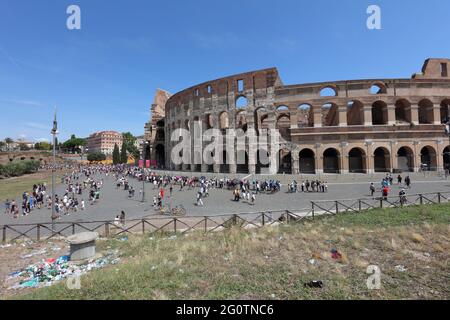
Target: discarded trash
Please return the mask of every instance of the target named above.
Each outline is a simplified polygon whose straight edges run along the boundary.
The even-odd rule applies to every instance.
[[[178,238],[176,237],[178,236],[174,235],[168,238],[170,240],[174,240]]]
[[[278,239],[280,241],[284,240],[284,237],[283,236],[279,236]]]
[[[8,248],[12,246],[11,244],[7,244],[5,245],[0,245],[0,248],[4,249],[2,248]]]
[[[309,262],[311,265],[314,265],[316,261],[315,259],[310,259]]]
[[[34,288],[44,286],[49,286],[56,282],[66,278],[71,275],[81,275],[95,269],[99,269],[109,264],[116,264],[121,260],[118,257],[118,250],[112,250],[114,251],[109,251],[101,258],[89,261],[87,264],[81,265],[70,264],[70,257],[66,255],[55,259],[53,258],[45,260],[41,260],[39,263],[30,265],[24,269],[16,271],[10,274],[8,279],[16,279],[19,281],[13,286],[9,287],[10,290],[16,290],[26,288]]]
[[[124,236],[119,239],[121,241],[128,241],[128,236]]]
[[[149,240],[153,241],[154,239],[154,237],[150,237]]]
[[[62,250],[61,249],[60,247],[54,246],[56,247],[52,247],[51,250],[55,252],[58,251]]]
[[[31,258],[32,257],[38,255],[42,255],[47,253],[47,250],[45,249],[41,249],[43,250],[36,251],[26,255],[20,257],[23,259]]]
[[[335,249],[333,249],[331,250],[332,258],[334,259],[339,260],[343,259],[342,258],[341,252],[340,254],[339,251]]]
[[[314,280],[316,281],[311,281],[307,283],[304,283],[305,288],[306,287],[313,288],[323,288],[323,282],[321,281]]]
[[[405,272],[407,269],[402,265],[397,265],[396,267],[395,265],[395,270],[399,272]]]

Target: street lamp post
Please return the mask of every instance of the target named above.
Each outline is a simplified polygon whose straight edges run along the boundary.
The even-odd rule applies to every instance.
[[[58,132],[57,130],[56,109],[55,110],[54,119],[53,123],[53,127],[51,131],[51,133],[53,137],[53,155],[52,176],[52,218],[51,216],[52,222],[52,232],[54,235],[54,222],[56,218],[55,211],[55,177],[54,172],[55,174],[56,158],[56,136]]]

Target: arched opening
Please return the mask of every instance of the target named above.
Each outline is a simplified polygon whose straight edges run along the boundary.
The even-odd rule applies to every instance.
[[[304,149],[300,151],[299,156],[299,169],[300,173],[307,174],[314,174],[316,173],[315,166],[315,153],[310,149]]]
[[[213,128],[213,118],[211,114],[206,114],[205,117],[204,121],[205,129],[206,130]]]
[[[401,147],[397,152],[397,157],[398,169],[402,171],[403,172],[414,172],[414,155],[412,149],[408,147]]]
[[[386,148],[380,147],[374,151],[374,171],[377,172],[389,172],[391,171],[390,164],[390,153]]]
[[[156,163],[157,168],[164,168],[165,166],[165,150],[164,145],[160,144],[159,143],[156,147],[155,151]]]
[[[443,151],[443,162],[444,170],[450,170],[450,146],[447,146]]]
[[[331,97],[338,96],[337,91],[334,87],[329,86],[322,88],[320,91],[320,96],[323,97]]]
[[[227,153],[224,149],[222,153],[222,158],[219,160],[221,161],[220,168],[220,172],[224,173],[228,173],[230,172],[229,165],[230,161]]]
[[[306,127],[313,127],[313,123],[312,108],[310,105],[306,104],[301,104],[303,105],[298,106],[297,110],[298,126],[299,128]]]
[[[286,114],[283,114],[279,116],[276,123],[276,128],[280,134],[281,138],[287,141],[290,141],[291,139],[290,126],[290,116]]]
[[[245,133],[247,130],[247,126],[246,113],[243,111],[241,111],[236,114],[236,123],[235,128],[238,129],[242,129]]]
[[[276,109],[277,112],[284,113],[289,113],[289,108],[287,106],[281,105],[283,106],[278,106]]]
[[[246,151],[240,150],[237,153],[237,173],[249,173],[248,167],[249,165],[248,155]]]
[[[362,149],[358,148],[354,148],[352,149],[351,149],[348,155],[349,167],[349,172],[352,173],[365,173],[367,172],[366,161],[366,155],[364,151]]]
[[[148,160],[151,159],[151,152],[150,143],[147,142],[145,145],[143,157],[144,160]]]
[[[260,108],[256,108],[254,112],[254,117],[255,129],[258,135],[260,134],[260,130],[263,129],[268,129],[268,125],[267,121],[264,121],[267,119],[268,115],[267,109],[264,107],[258,107]]]
[[[450,115],[449,111],[450,105],[450,99],[446,99],[442,101],[440,107],[440,113],[441,123],[445,124],[450,121]]]
[[[165,141],[165,125],[164,120],[159,120],[156,124],[157,128],[156,129],[155,140],[158,141]]]
[[[421,149],[421,166],[422,170],[427,171],[436,171],[437,169],[437,165],[436,152],[434,148],[430,146],[427,146]]]
[[[375,125],[386,125],[388,122],[388,116],[387,105],[385,102],[381,101],[376,101],[372,106],[372,124]]]
[[[420,101],[418,105],[419,109],[418,111],[419,115],[419,124],[432,124],[434,120],[433,113],[433,104],[430,100],[426,99],[424,99]]]
[[[405,99],[401,99],[396,102],[395,107],[395,111],[396,123],[399,124],[410,124],[411,122],[411,105],[409,101]]]
[[[324,151],[323,156],[323,169],[324,173],[340,173],[340,154],[337,150],[333,148],[329,148]]]
[[[387,89],[385,85],[382,83],[374,83],[369,90],[370,94],[374,95],[385,94],[387,93]]]
[[[338,106],[335,104],[331,103],[327,103],[322,106],[322,126],[326,127],[327,126],[338,126],[339,124],[339,117]]]
[[[279,151],[278,163],[279,163],[278,169],[278,173],[283,173],[290,174],[292,171],[292,161],[291,152],[289,152],[289,151],[284,149]]]
[[[239,96],[236,100],[236,108],[241,109],[243,109],[247,107],[248,105],[248,101],[246,97],[244,96]]]
[[[263,168],[264,169],[268,169],[270,166],[270,156],[268,152],[264,149],[258,149],[257,154],[256,173],[258,174],[262,173]]]
[[[363,104],[359,101],[349,101],[347,105],[347,125],[350,126],[360,125],[364,125],[364,115]]]

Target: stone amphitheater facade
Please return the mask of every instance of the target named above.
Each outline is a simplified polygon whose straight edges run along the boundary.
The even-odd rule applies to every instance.
[[[263,129],[278,129],[283,140],[275,152],[276,166],[270,166],[270,173],[318,174],[330,173],[416,172],[422,169],[440,171],[450,167],[450,143],[445,131],[449,115],[450,97],[449,59],[427,59],[420,72],[407,79],[384,79],[354,80],[292,85],[283,85],[276,68],[272,68],[235,75],[203,83],[184,90],[169,97],[165,104],[164,131],[159,137],[165,143],[155,155],[166,169],[200,172],[259,174],[265,166],[259,161],[259,153],[245,151],[245,164],[234,164],[229,158],[237,155],[222,154],[220,162],[212,164],[195,163],[194,154],[199,151],[192,147],[189,161],[176,165],[171,160],[171,151],[178,142],[170,140],[175,129],[181,128],[192,131],[194,122],[201,122],[204,130],[215,128],[220,130],[233,129],[254,130],[261,133]],[[263,150],[270,155],[272,150]]]

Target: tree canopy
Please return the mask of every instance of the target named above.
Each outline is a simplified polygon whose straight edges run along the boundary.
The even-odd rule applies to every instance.
[[[70,139],[66,141],[62,144],[62,148],[69,152],[70,153],[80,153],[81,151],[80,147],[86,145],[86,140],[81,138],[77,138],[74,134],[72,134]]]

